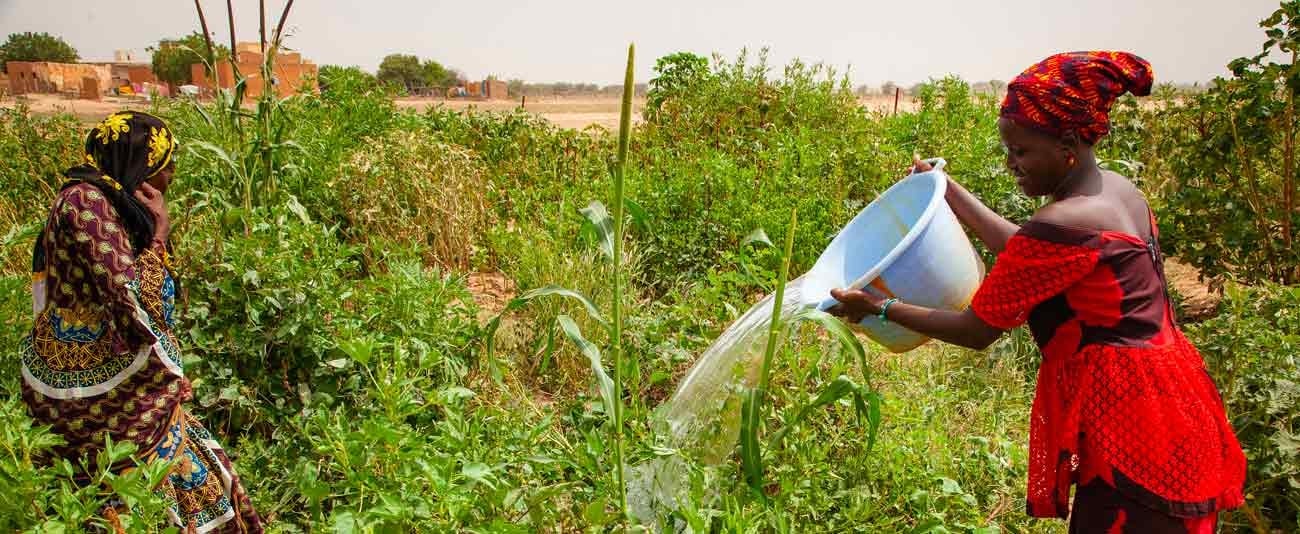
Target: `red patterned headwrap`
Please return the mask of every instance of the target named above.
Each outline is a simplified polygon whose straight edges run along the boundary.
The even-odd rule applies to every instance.
[[[1151,66],[1146,60],[1127,52],[1092,51],[1056,54],[1028,68],[1009,84],[1001,109],[1001,115],[1023,126],[1058,136],[1074,130],[1084,142],[1093,144],[1109,132],[1109,112],[1115,100],[1127,91],[1137,96],[1149,96],[1154,80]]]

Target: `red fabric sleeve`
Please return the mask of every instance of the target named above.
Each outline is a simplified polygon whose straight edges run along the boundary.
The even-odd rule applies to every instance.
[[[1009,240],[1006,248],[1000,253],[992,270],[975,295],[971,307],[975,314],[987,324],[1004,330],[1014,328],[1026,322],[1031,310],[1044,301],[1062,292],[1093,271],[1099,259],[1100,251],[1089,246],[1056,243],[1023,235],[1016,235]]]

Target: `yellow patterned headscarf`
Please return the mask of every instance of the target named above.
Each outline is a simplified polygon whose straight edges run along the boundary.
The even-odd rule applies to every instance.
[[[147,113],[131,111],[121,111],[110,115],[90,130],[86,140],[85,151],[85,164],[96,169],[113,180],[132,190],[138,185],[137,176],[147,180],[169,165],[177,147],[177,142],[172,132],[162,120]]]
[[[163,120],[147,113],[135,111],[121,111],[108,116],[88,132],[85,143],[85,152],[81,164],[66,171],[67,185],[89,183],[97,186],[112,200],[120,218],[131,234],[137,249],[152,241],[153,218],[133,195],[139,186],[171,165],[178,146],[175,136]]]

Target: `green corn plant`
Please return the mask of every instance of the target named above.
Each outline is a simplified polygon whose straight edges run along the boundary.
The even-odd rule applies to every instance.
[[[769,439],[767,450],[777,447],[788,433],[818,408],[827,406],[845,397],[852,397],[859,420],[866,420],[868,433],[867,452],[873,448],[879,428],[882,397],[871,388],[870,372],[864,348],[848,326],[837,318],[819,310],[807,308],[796,311],[783,321],[781,313],[792,254],[794,237],[798,221],[797,210],[792,210],[790,224],[782,254],[780,275],[776,282],[776,294],[757,387],[748,390],[743,398],[739,441],[741,461],[747,484],[756,496],[765,501],[767,497],[763,490],[764,469],[763,462],[763,448],[760,444],[758,434],[765,408],[766,393],[770,383],[771,365],[783,331],[794,327],[803,322],[813,322],[825,330],[844,348],[859,360],[865,384],[859,385],[846,376],[840,376],[825,386],[817,395],[787,418],[784,426]]]
[[[521,308],[534,299],[545,296],[558,296],[572,299],[582,304],[589,315],[606,331],[614,361],[614,378],[605,371],[599,347],[585,337],[572,317],[563,314],[556,317],[561,330],[589,361],[605,408],[613,423],[615,481],[618,486],[621,522],[626,529],[628,510],[625,477],[626,465],[624,435],[623,371],[625,367],[623,344],[623,312],[622,305],[624,286],[623,244],[625,207],[636,204],[626,202],[624,186],[631,129],[631,109],[633,90],[634,45],[629,45],[621,107],[617,155],[611,170],[613,181],[613,215],[600,201],[593,201],[579,212],[589,221],[597,236],[602,254],[613,262],[613,299],[611,320],[607,320],[591,300],[576,291],[554,286],[547,286],[525,292],[508,303],[501,313],[490,320],[484,330],[486,363],[493,378],[501,382],[502,373],[494,357],[495,335],[503,316]]]
[[[241,185],[243,210],[246,218],[260,198],[268,198],[275,193],[280,174],[284,166],[277,166],[277,154],[286,151],[295,151],[305,156],[305,149],[295,141],[285,138],[287,120],[281,110],[282,102],[276,95],[274,81],[274,63],[276,55],[283,42],[283,29],[293,4],[292,0],[286,3],[269,43],[267,37],[264,1],[259,4],[263,16],[259,17],[259,30],[263,52],[260,73],[262,80],[262,91],[252,113],[243,106],[248,88],[248,80],[240,70],[237,60],[237,45],[234,23],[233,4],[227,0],[227,12],[229,23],[231,53],[228,59],[235,79],[230,91],[218,89],[211,113],[198,103],[193,104],[209,127],[220,128],[223,137],[234,150],[218,150],[218,145],[199,146],[200,150],[221,160],[229,166]],[[196,1],[195,6],[208,50],[204,53],[207,70],[212,73],[213,86],[219,86],[214,48],[210,39],[205,15],[200,4]],[[214,114],[222,120],[214,120]]]

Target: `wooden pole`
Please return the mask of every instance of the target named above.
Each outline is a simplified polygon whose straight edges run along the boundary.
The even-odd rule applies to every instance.
[[[526,95],[521,95],[521,99],[520,108],[523,109],[526,107]]]
[[[262,54],[265,55],[267,48],[266,25],[265,0],[259,0],[259,25],[260,47]]]
[[[195,4],[207,49],[208,68],[212,69],[211,76],[215,79],[215,50],[209,33],[209,29],[199,0],[195,0]]]
[[[288,0],[277,24],[277,26],[273,36],[272,47],[278,49],[281,43],[283,29],[292,6],[295,0]]]
[[[232,61],[237,57],[237,46],[234,17],[233,12],[233,5],[231,0],[227,0],[227,7],[229,24],[230,42],[230,50]]]
[[[898,112],[899,101],[901,93],[901,87],[895,87],[895,97],[893,113],[895,116]]]

